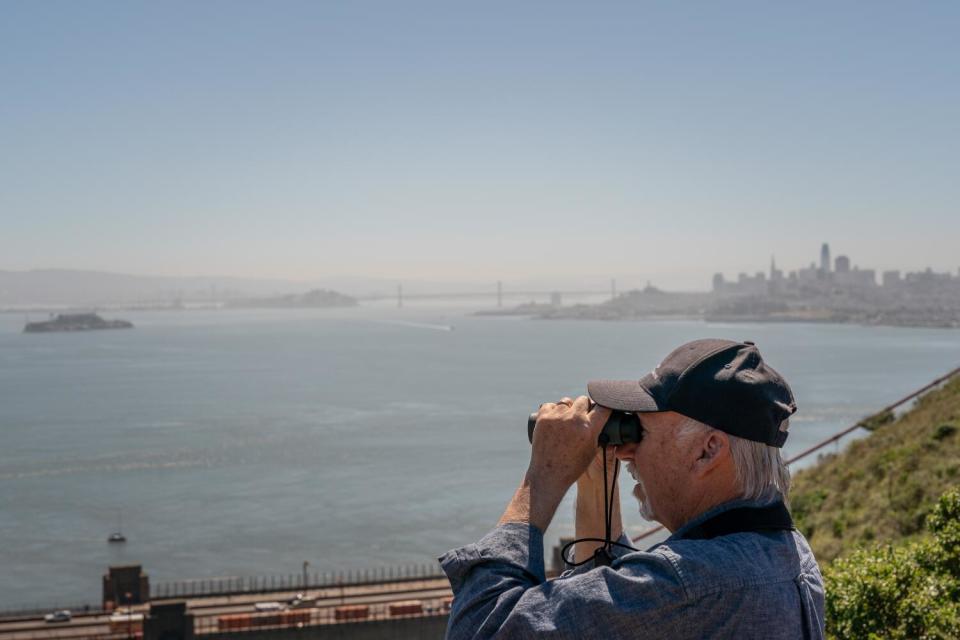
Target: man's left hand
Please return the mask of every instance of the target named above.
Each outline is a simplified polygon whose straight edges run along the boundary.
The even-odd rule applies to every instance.
[[[591,410],[589,398],[581,396],[574,400],[565,397],[557,403],[548,403],[540,406],[533,438],[531,461],[524,479],[500,520],[501,524],[508,522],[530,523],[545,531],[566,491],[582,475],[596,455],[599,435],[610,414],[610,410],[595,405]]]

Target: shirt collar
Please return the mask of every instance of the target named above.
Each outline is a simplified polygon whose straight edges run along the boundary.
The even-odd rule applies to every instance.
[[[694,517],[675,531],[667,539],[668,542],[681,538],[692,529],[709,519],[721,513],[735,508],[746,507],[761,507],[770,505],[778,501],[783,501],[782,496],[777,492],[772,492],[756,499],[735,499],[721,504],[711,508]]]

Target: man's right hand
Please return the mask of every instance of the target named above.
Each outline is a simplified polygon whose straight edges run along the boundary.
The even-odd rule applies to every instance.
[[[595,457],[577,482],[577,491],[575,517],[575,538],[604,538],[606,532],[605,528],[603,451],[598,449]],[[623,532],[618,483],[612,485],[614,471],[619,463],[615,455],[617,447],[609,446],[606,450],[608,496],[612,491],[611,539],[617,541]],[[603,544],[596,542],[583,542],[575,545],[575,561],[580,562],[592,557],[595,550]]]

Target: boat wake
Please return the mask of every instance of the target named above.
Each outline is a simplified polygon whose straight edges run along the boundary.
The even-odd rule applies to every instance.
[[[408,327],[412,328],[442,331],[454,331],[455,327],[454,325],[406,321],[394,320],[378,320],[377,323]]]

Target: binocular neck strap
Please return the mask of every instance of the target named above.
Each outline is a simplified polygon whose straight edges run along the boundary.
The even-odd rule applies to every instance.
[[[779,500],[771,505],[760,507],[739,507],[722,512],[700,523],[681,533],[677,539],[710,539],[735,533],[791,530],[796,529],[784,502]]]

